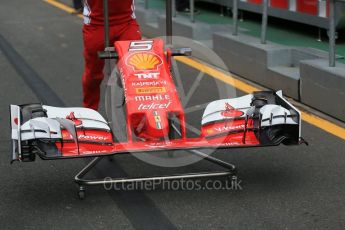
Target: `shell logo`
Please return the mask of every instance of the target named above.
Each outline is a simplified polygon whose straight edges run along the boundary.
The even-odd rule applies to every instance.
[[[136,70],[157,70],[157,68],[162,62],[161,58],[155,54],[146,52],[142,52],[140,53],[134,53],[133,55],[129,56],[127,60],[127,64],[133,67],[135,71]]]
[[[214,130],[212,128],[208,128],[207,130],[206,128],[206,133],[209,135],[214,133]]]

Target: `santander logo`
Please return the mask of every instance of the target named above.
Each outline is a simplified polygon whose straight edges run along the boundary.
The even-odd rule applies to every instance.
[[[68,119],[74,122],[76,127],[77,126],[78,126],[82,125],[82,121],[75,117],[74,112],[71,112],[67,117],[66,115],[66,119]]]
[[[225,110],[220,114],[224,117],[230,117],[228,118],[239,117],[241,116],[245,113],[239,110],[237,110],[228,103],[225,103]]]

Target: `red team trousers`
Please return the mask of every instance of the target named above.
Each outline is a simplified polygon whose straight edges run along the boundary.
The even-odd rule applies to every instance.
[[[105,46],[104,37],[104,27],[97,25],[88,25],[84,24],[83,29],[84,56],[85,64],[84,72],[82,77],[83,95],[83,106],[91,109],[98,110],[100,98],[100,85],[104,77],[103,71],[104,65],[104,61],[98,58],[97,51],[103,51]],[[126,40],[141,40],[141,35],[138,24],[135,19],[129,20],[129,22],[117,25],[111,25],[109,31],[110,39],[110,43],[112,47],[115,41]]]

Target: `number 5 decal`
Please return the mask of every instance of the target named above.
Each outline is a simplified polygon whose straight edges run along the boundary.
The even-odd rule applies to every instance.
[[[152,49],[152,47],[153,41],[151,40],[147,40],[145,41],[134,41],[130,43],[129,51],[148,51]]]

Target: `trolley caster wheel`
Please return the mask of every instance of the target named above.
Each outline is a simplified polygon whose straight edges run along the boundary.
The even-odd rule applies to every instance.
[[[227,186],[232,190],[242,190],[241,180],[239,179],[237,175],[231,175],[233,176],[229,176],[227,182]]]
[[[84,200],[85,198],[85,190],[81,188],[78,192],[78,197],[80,200]]]
[[[235,184],[238,179],[237,175],[230,175],[226,177],[224,181],[224,183],[228,186],[233,186],[231,185]]]
[[[233,181],[237,181],[238,179],[237,175],[233,175],[228,179],[232,182]]]

